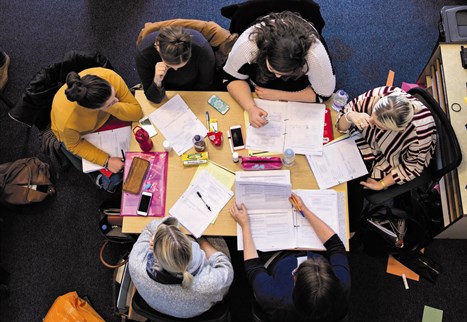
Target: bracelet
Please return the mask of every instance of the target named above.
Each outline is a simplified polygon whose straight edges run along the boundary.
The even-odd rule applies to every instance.
[[[352,124],[354,124],[348,119],[347,115],[351,112],[355,112],[352,110],[351,111],[347,111],[344,115],[345,120],[349,123]]]
[[[385,190],[389,187],[384,183],[384,179],[381,179],[380,182],[383,187],[384,191]]]
[[[108,169],[108,164],[110,157],[108,157],[105,162],[104,164],[104,168],[107,169]]]

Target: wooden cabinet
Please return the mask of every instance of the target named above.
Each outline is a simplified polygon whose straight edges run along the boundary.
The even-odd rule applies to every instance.
[[[416,83],[425,85],[432,93],[435,98],[448,116],[454,129],[462,151],[463,159],[461,164],[457,169],[446,175],[440,183],[440,190],[443,208],[444,223],[446,228],[438,237],[441,238],[467,238],[467,69],[462,68],[461,59],[461,46],[467,47],[467,43],[463,44],[450,44],[439,44],[432,56],[419,77]]]

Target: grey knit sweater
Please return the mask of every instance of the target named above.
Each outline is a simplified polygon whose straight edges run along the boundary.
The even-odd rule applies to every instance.
[[[207,311],[216,303],[222,300],[224,296],[228,291],[233,279],[233,268],[227,256],[220,252],[215,252],[208,260],[202,250],[194,245],[193,252],[201,252],[205,259],[203,266],[194,277],[191,287],[184,289],[178,284],[161,284],[150,278],[146,269],[149,252],[153,252],[149,249],[149,243],[159,223],[153,220],[142,232],[134,246],[129,257],[129,267],[132,280],[136,288],[142,297],[151,307],[160,312],[169,315],[180,318],[190,318],[201,314]],[[200,258],[199,254],[193,254],[193,258]]]

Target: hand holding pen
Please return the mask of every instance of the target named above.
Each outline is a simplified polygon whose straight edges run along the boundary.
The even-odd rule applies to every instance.
[[[302,209],[304,205],[303,206],[303,202],[299,196],[294,193],[293,192],[290,198],[289,196],[289,199],[293,206],[297,211],[299,211],[303,218],[304,217],[305,217],[304,213]]]

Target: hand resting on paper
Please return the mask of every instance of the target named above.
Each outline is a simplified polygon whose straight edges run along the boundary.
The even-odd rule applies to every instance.
[[[249,225],[249,219],[248,215],[247,210],[244,204],[242,203],[239,209],[235,204],[231,207],[230,212],[231,215],[236,222],[241,226],[242,230],[247,226]]]
[[[255,107],[248,109],[249,119],[250,123],[253,127],[258,128],[268,124],[268,120],[266,118],[268,114],[266,111],[260,108],[255,106]]]

